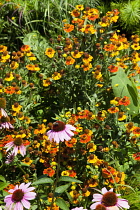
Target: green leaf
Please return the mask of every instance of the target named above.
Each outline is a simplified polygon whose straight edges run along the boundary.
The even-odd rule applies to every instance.
[[[0,180],[4,182],[6,182],[5,178],[1,175],[0,176]]]
[[[45,50],[48,46],[46,39],[40,35],[41,34],[37,31],[32,31],[34,32],[29,33],[24,37],[23,42],[25,45],[29,45],[30,46],[32,50],[38,52],[39,50],[41,54],[41,51],[44,55]]]
[[[61,198],[57,198],[55,202],[56,202],[57,206],[58,206],[62,209],[65,210],[69,210],[69,209],[65,201],[66,200],[64,200]]]
[[[48,183],[53,184],[53,180],[50,178],[43,178],[39,179],[31,184],[35,185]]]
[[[56,188],[55,193],[62,193],[69,188],[71,184],[69,183],[70,184],[62,185]]]
[[[83,182],[75,178],[67,176],[61,176],[59,180],[59,181],[72,182],[81,183]]]
[[[2,152],[0,152],[0,161],[2,158]]]
[[[131,110],[128,110],[128,113],[133,115],[138,114],[139,110],[138,93],[137,89],[134,87],[134,83],[128,78],[126,74],[122,68],[119,68],[119,71],[115,73],[117,74],[111,76],[112,84],[113,91],[115,96],[117,97],[121,97],[121,98],[125,96],[129,97],[130,101],[130,105],[126,106]],[[122,109],[124,108],[122,105]],[[118,84],[118,86],[115,85]]]
[[[6,182],[0,182],[0,190],[2,190],[10,184]]]

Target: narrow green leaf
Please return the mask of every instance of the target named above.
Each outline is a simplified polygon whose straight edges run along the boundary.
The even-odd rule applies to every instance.
[[[75,178],[67,176],[61,176],[59,180],[59,181],[72,182],[81,183],[83,182]]]
[[[0,180],[4,182],[6,182],[5,178],[1,175],[0,176]]]
[[[50,178],[42,178],[40,179],[39,179],[31,184],[35,185],[42,184],[48,183],[52,184],[53,182],[54,181]]]
[[[55,193],[62,193],[69,188],[71,184],[69,183],[70,184],[62,185],[56,188]]]
[[[10,184],[6,182],[0,182],[0,190],[2,190]]]
[[[0,161],[2,158],[2,152],[0,152]]]
[[[69,209],[65,201],[66,200],[64,200],[61,198],[57,198],[55,202],[56,202],[57,206],[58,206],[62,209],[65,210],[69,210]]]

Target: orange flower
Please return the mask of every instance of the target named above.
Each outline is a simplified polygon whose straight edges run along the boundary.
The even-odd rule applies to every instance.
[[[13,137],[11,136],[13,135],[7,135],[2,139],[1,139],[0,143],[0,147],[4,147],[7,143],[14,141]]]
[[[75,171],[73,170],[68,170],[69,176],[71,177],[75,177],[77,175]]]
[[[55,50],[51,48],[47,48],[45,52],[45,56],[46,55],[50,58],[54,57],[55,51]]]
[[[43,124],[39,125],[38,124],[38,129],[36,129],[34,130],[34,134],[40,134],[38,133],[42,134],[46,132],[46,126]]]
[[[106,168],[102,168],[102,176],[105,178],[111,178],[113,174],[114,176],[116,173],[116,171],[113,167],[109,166]]]
[[[111,71],[109,72],[113,73],[118,71],[118,67],[113,65],[109,65],[111,66],[108,66],[108,71]]]
[[[3,45],[0,45],[0,52],[3,52],[7,51],[7,47]]]
[[[75,138],[71,138],[70,140],[66,141],[65,142],[66,146],[69,147],[74,147],[75,143],[76,145],[77,139]]]
[[[123,98],[119,100],[119,105],[129,106],[128,105],[130,104],[130,100],[129,97],[125,96]]]
[[[55,169],[54,171],[51,167],[48,168],[43,170],[43,174],[47,174],[49,177],[53,177],[55,173]]]
[[[66,59],[66,65],[70,65],[74,64],[75,60],[76,59],[74,59],[70,56],[69,55]]]
[[[115,113],[119,112],[119,108],[117,107],[112,107],[108,109],[108,112],[111,113]]]
[[[91,69],[92,68],[92,64],[90,63],[85,63],[80,66],[82,67],[84,71],[87,71]]]
[[[87,134],[83,134],[79,136],[80,138],[80,142],[82,143],[86,143],[90,141],[91,141],[91,136]]]
[[[140,127],[134,127],[133,132],[132,130],[133,134],[135,134],[137,136],[139,136],[140,134]]]
[[[28,45],[23,45],[21,48],[22,53],[23,52],[27,52],[30,51],[30,46]]]
[[[68,32],[68,33],[74,30],[74,25],[70,24],[64,24],[63,30],[66,32]]]
[[[50,81],[50,78],[46,78],[48,79],[43,80],[43,86],[46,87],[47,87],[53,83]]]
[[[136,152],[138,153],[133,154],[133,159],[139,161],[140,161],[140,152]]]
[[[86,33],[95,34],[96,30],[95,28],[94,30],[94,26],[90,24],[88,24],[86,25],[80,29],[80,31]]]
[[[75,17],[79,17],[80,16],[80,12],[76,9],[74,9],[71,13],[70,11],[71,16]]]
[[[112,44],[109,44],[105,45],[103,49],[106,51],[110,51],[109,52],[114,50],[115,48],[116,47]]]
[[[9,86],[5,88],[4,91],[4,92],[8,94],[12,94],[15,93],[15,87]]]

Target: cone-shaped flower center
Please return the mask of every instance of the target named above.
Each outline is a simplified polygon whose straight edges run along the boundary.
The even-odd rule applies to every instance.
[[[24,192],[20,189],[18,189],[14,191],[12,195],[12,200],[16,202],[18,202],[22,200],[24,196]]]
[[[9,122],[11,120],[9,119],[11,118],[7,117],[2,116],[0,121],[3,123],[5,122]]]
[[[106,210],[106,207],[104,205],[100,204],[97,205],[95,210]]]
[[[53,123],[53,129],[56,133],[57,132],[61,131],[65,129],[65,124],[61,121],[57,121]]]
[[[113,192],[107,192],[103,195],[101,203],[105,206],[107,207],[111,206],[115,206],[117,203],[117,197],[115,193]]]
[[[0,98],[0,108],[5,108],[6,106],[6,102],[5,98]]]
[[[23,142],[22,138],[19,137],[14,140],[14,144],[17,146],[21,146]]]

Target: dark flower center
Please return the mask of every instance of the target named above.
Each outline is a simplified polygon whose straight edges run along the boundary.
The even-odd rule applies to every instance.
[[[106,210],[106,207],[104,205],[100,204],[97,205],[95,210]]]
[[[14,140],[14,144],[17,146],[21,146],[23,142],[22,138],[19,137]]]
[[[22,200],[24,196],[24,192],[20,189],[18,189],[14,191],[12,196],[12,200],[16,202],[18,202]]]
[[[113,192],[107,192],[103,195],[101,203],[105,206],[107,207],[111,206],[115,206],[117,203],[117,197],[115,193]]]
[[[5,98],[0,98],[0,108],[5,108],[6,106],[6,102]]]
[[[56,133],[57,132],[61,131],[65,129],[65,124],[61,121],[57,121],[53,123],[53,129]]]

